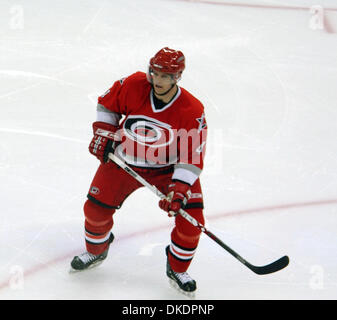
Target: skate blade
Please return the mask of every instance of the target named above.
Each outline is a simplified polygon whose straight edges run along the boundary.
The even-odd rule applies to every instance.
[[[97,267],[98,266],[103,263],[103,260],[99,260],[101,261],[98,261],[92,264],[87,268],[79,270],[78,269],[74,269],[71,267],[70,266],[69,273],[72,274],[77,273],[90,270]]]
[[[169,278],[169,283],[173,289],[193,300],[194,298],[195,300],[195,291],[191,292],[186,291],[182,290],[179,286],[174,280],[170,279]]]

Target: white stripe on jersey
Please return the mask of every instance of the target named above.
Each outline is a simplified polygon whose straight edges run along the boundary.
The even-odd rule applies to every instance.
[[[175,179],[180,180],[187,183],[191,185],[193,185],[198,178],[199,176],[193,172],[184,168],[175,168],[174,172],[172,176],[172,179]]]
[[[96,118],[96,122],[97,121],[108,123],[115,126],[118,126],[121,116],[118,114],[114,112],[106,112],[101,110],[97,110]]]

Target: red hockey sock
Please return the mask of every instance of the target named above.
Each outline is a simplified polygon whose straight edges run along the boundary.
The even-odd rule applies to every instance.
[[[170,265],[173,271],[178,272],[186,272],[186,271],[191,263],[198,246],[201,231],[181,216],[177,215],[176,218],[176,225],[171,234],[171,244],[170,244],[168,257]],[[190,209],[187,211],[203,225],[204,221],[202,210],[203,209],[198,208],[194,209]]]
[[[109,246],[110,231],[113,225],[113,220],[112,216],[115,211],[116,210],[112,209],[104,208],[96,204],[89,200],[87,200],[84,205],[85,223],[85,238],[87,251],[95,255],[100,254],[106,250]]]

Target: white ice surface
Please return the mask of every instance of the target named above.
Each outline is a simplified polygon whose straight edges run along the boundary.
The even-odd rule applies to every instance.
[[[84,273],[68,274],[69,264],[73,256],[84,251],[83,225],[84,221],[82,209],[90,183],[99,162],[86,151],[91,137],[91,124],[95,119],[95,100],[116,80],[137,70],[146,70],[148,60],[156,51],[165,46],[181,49],[187,57],[187,67],[180,84],[194,94],[204,103],[209,127],[208,151],[202,179],[207,227],[227,244],[253,264],[262,265],[287,254],[292,262],[282,272],[258,277],[205,235],[201,239],[198,251],[189,271],[199,284],[196,299],[337,299],[337,34],[330,31],[337,28],[337,10],[326,10],[325,17],[330,29],[312,28],[310,10],[251,8],[166,0],[109,0],[31,1],[0,1],[0,299],[187,299],[169,287],[165,272],[165,247],[169,242],[173,222],[157,208],[157,199],[148,190],[142,189],[133,194],[115,216],[114,233],[116,237],[106,261],[97,268]],[[319,4],[331,8],[336,7],[334,1],[317,1],[260,1],[265,5],[282,5],[289,4],[307,7]]]

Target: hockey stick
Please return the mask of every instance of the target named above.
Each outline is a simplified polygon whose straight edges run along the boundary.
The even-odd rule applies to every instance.
[[[269,274],[280,270],[284,268],[289,264],[289,260],[288,256],[284,256],[277,260],[269,264],[262,266],[257,266],[253,265],[224,243],[216,236],[211,232],[207,230],[205,226],[201,224],[184,210],[180,209],[178,213],[193,225],[198,228],[218,244],[232,255],[243,264],[255,273],[259,275]],[[111,160],[132,176],[143,185],[149,189],[154,193],[161,199],[167,197],[162,193],[153,185],[149,183],[131,168],[123,161],[112,153],[107,154]]]

